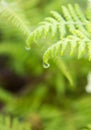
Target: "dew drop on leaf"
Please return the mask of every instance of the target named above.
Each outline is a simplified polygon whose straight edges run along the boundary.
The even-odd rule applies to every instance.
[[[25,49],[28,51],[30,51],[31,48],[26,46]]]
[[[43,67],[45,68],[49,68],[50,66],[50,64],[43,63]]]

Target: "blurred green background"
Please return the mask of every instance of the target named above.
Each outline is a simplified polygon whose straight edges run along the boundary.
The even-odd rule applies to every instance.
[[[30,51],[27,51],[25,48],[26,38],[15,28],[0,17],[0,113],[5,115],[5,116],[9,115],[10,116],[16,117],[23,122],[30,122],[31,126],[31,130],[75,130],[86,129],[85,126],[90,126],[91,122],[91,96],[90,91],[86,87],[88,83],[87,77],[91,77],[90,75],[91,67],[91,63],[86,59],[79,59],[81,60],[73,59],[62,59],[66,62],[62,65],[67,67],[66,70],[69,71],[69,74],[72,78],[73,85],[71,85],[64,72],[60,71],[56,64],[51,60],[51,66],[47,69],[43,68],[43,63],[40,51],[34,45]],[[84,14],[87,7],[87,0],[47,0],[8,0],[2,2],[8,2],[8,3],[16,13],[21,13],[25,16],[28,21],[30,32],[37,26],[39,22],[43,21],[45,17],[50,15],[50,10],[55,10],[61,13],[61,6],[63,5],[78,3],[82,9]],[[46,41],[47,43],[50,41]],[[62,70],[62,66],[61,67]]]

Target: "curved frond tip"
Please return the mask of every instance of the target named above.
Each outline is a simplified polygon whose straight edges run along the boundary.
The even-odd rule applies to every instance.
[[[54,58],[57,56],[61,56],[66,55],[66,53],[69,53],[69,55],[67,54],[67,56],[75,56],[76,59],[76,57],[79,58],[84,57],[89,59],[90,61],[91,59],[91,25],[90,27],[91,23],[88,19],[86,14],[85,16],[84,14],[80,8],[79,5],[75,4],[77,5],[73,6],[69,4],[67,7],[63,6],[62,7],[62,14],[59,13],[55,11],[51,11],[52,17],[50,17],[46,18],[44,22],[42,22],[40,26],[32,32],[28,38],[27,43],[28,46],[30,46],[30,45],[33,41],[37,41],[38,43],[38,39],[41,39],[45,37],[45,40],[48,35],[51,35],[50,39],[51,37],[52,41],[53,41],[53,36],[55,40],[56,37],[56,43],[51,43],[50,46],[46,46],[48,45],[46,44],[43,45],[47,48],[46,49],[43,56],[43,60],[44,66],[49,67],[49,65],[48,61],[50,58]]]

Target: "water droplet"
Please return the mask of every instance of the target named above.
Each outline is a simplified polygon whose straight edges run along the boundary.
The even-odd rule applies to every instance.
[[[30,47],[26,47],[24,48],[28,51],[30,51],[31,48]]]
[[[50,66],[50,64],[43,63],[43,67],[45,68],[49,68]]]

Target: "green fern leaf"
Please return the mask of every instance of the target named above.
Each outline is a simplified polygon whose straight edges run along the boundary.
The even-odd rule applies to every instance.
[[[6,23],[6,21],[10,24],[11,24],[16,28],[22,33],[23,33],[24,36],[28,36],[30,32],[29,28],[28,24],[29,25],[26,19],[23,14],[24,13],[20,13],[18,12],[20,11],[16,12],[13,7],[12,9],[12,6],[9,6],[11,5],[6,2],[2,1],[0,3],[0,18],[4,19],[5,21]]]
[[[29,122],[28,123],[26,122],[19,122],[18,118],[14,117],[15,118],[12,118],[8,115],[0,115],[0,130],[12,130],[10,129],[14,130],[18,130],[16,129],[23,130],[31,130]]]
[[[80,8],[77,4],[74,6],[73,6],[69,4],[68,7],[62,6],[62,10],[63,14],[62,15],[55,11],[52,11],[51,13],[53,17],[49,17],[44,20],[46,21],[42,23],[44,24],[40,26],[32,32],[28,38],[27,43],[28,46],[30,46],[30,45],[35,38],[38,42],[38,38],[41,38],[45,36],[45,34],[51,34],[51,36],[55,36],[57,38],[57,42],[55,44],[51,43],[49,47],[47,46],[46,45],[46,50],[44,53],[43,57],[43,61],[45,65],[45,66],[49,66],[48,60],[51,58],[53,59],[54,57],[54,60],[56,56],[60,56],[60,52],[61,54],[61,56],[69,52],[70,54],[69,56],[73,55],[74,56],[78,58],[80,58],[86,56],[88,52],[88,57],[87,57],[90,61],[91,57],[91,51],[90,47],[91,39],[91,29],[90,24],[91,24],[89,20],[88,20],[86,15],[84,15]],[[74,51],[77,50],[78,50],[78,54]],[[47,29],[46,27],[47,25]],[[59,32],[59,36],[58,34]],[[36,38],[37,36],[37,40]]]

